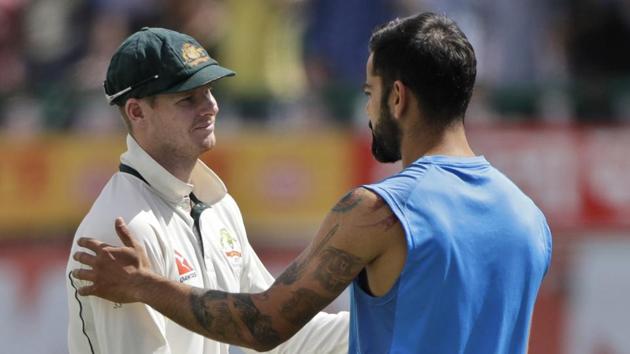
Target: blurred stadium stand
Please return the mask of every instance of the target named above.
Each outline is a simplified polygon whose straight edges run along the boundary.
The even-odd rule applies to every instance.
[[[467,120],[472,147],[513,179],[544,211],[554,232],[554,256],[535,311],[529,352],[535,354],[630,354],[630,302],[630,182],[630,2],[622,0],[525,0],[517,2],[442,0],[347,1],[295,0],[0,0],[0,341],[3,353],[66,353],[66,306],[64,268],[74,230],[108,178],[116,171],[119,155],[124,149],[124,129],[114,109],[106,105],[101,85],[110,56],[122,39],[142,26],[165,26],[196,36],[222,63],[240,73],[235,79],[219,83],[215,90],[220,106],[217,148],[203,159],[220,174],[243,211],[249,235],[264,262],[277,275],[305,245],[327,210],[348,188],[393,174],[399,166],[376,164],[369,153],[370,138],[360,92],[369,29],[386,18],[427,9],[444,13],[456,19],[475,46],[479,59],[479,80]],[[344,294],[330,309],[348,308]],[[366,32],[342,31],[345,26]]]

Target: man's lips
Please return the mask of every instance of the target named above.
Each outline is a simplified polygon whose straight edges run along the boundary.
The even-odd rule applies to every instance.
[[[214,128],[214,121],[209,121],[198,124],[192,129],[194,130],[213,130]]]

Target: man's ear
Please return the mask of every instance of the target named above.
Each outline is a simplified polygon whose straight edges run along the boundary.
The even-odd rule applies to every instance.
[[[401,80],[396,80],[393,84],[390,93],[390,106],[392,110],[392,114],[395,119],[400,119],[405,112],[406,111],[409,99],[409,89]]]
[[[126,102],[124,107],[124,111],[130,122],[133,125],[140,123],[144,120],[146,115],[147,105],[143,104],[139,99],[133,98],[129,98]]]

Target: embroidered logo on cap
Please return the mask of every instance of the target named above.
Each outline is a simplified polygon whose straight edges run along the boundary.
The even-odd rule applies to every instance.
[[[184,257],[177,251],[175,249],[175,260],[178,270],[180,277],[179,281],[184,282],[192,278],[196,277],[196,272],[190,264],[188,260]]]
[[[182,52],[182,57],[186,65],[193,67],[206,62],[210,60],[208,53],[203,48],[190,43],[184,43],[181,50]]]

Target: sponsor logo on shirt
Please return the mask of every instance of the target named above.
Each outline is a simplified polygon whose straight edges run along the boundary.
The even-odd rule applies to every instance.
[[[179,281],[183,283],[184,282],[197,276],[195,271],[188,260],[177,251],[175,249],[175,260],[180,278],[179,277]]]

